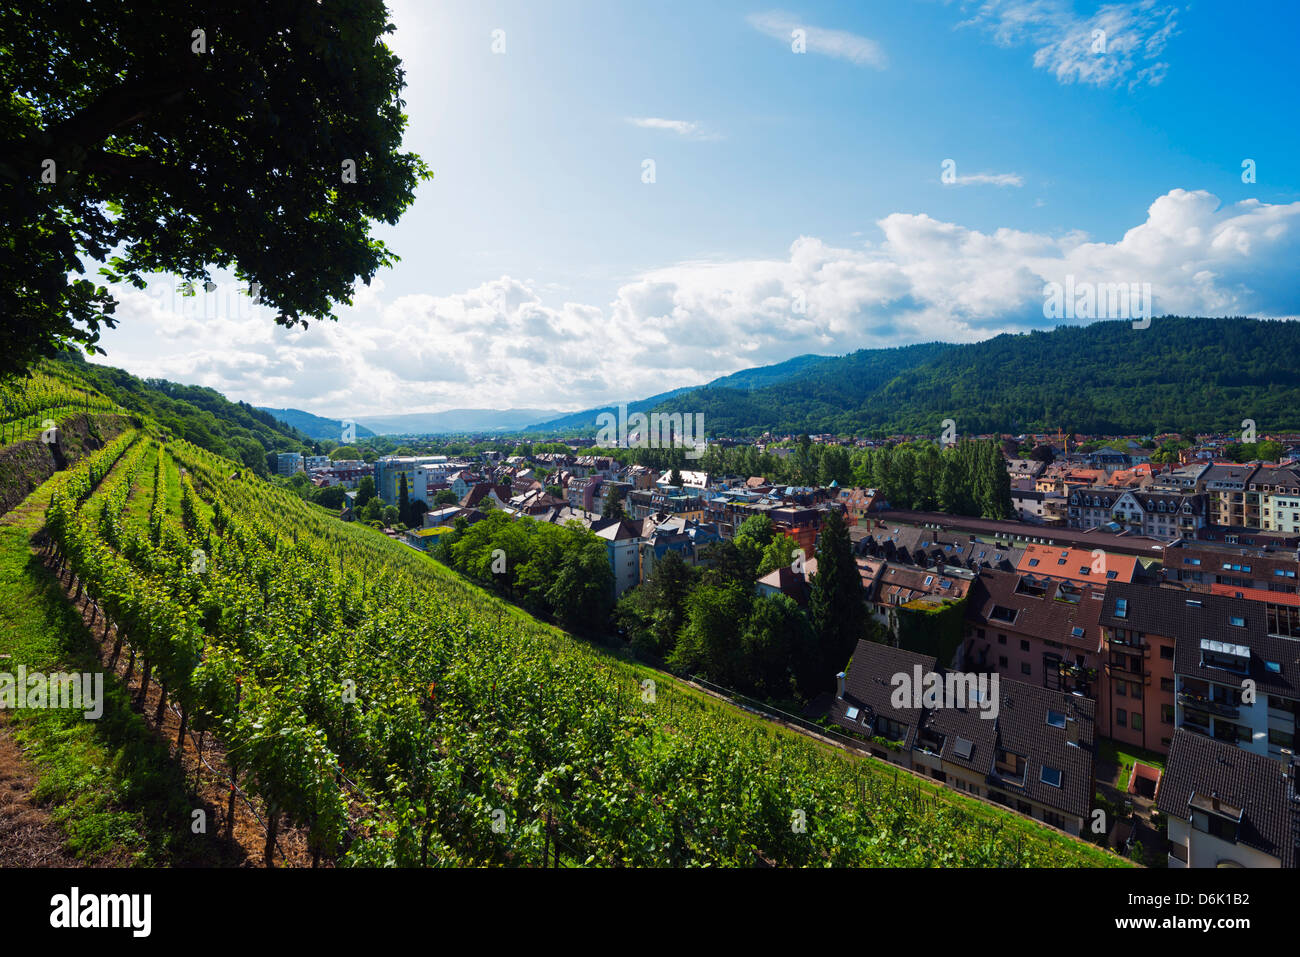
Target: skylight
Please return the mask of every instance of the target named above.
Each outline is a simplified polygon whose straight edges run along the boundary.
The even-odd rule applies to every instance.
[[[1040,780],[1044,783],[1057,788],[1061,788],[1062,776],[1062,771],[1054,768],[1043,766],[1041,770]]]
[[[974,746],[972,742],[964,738],[958,737],[954,746],[954,750],[958,757],[965,759],[970,759]]]
[[[1064,729],[1066,725],[1066,717],[1064,713],[1049,709],[1047,713],[1047,724],[1052,727]]]
[[[1127,599],[1121,598],[1116,600],[1114,615],[1118,618],[1126,618],[1128,609]]]

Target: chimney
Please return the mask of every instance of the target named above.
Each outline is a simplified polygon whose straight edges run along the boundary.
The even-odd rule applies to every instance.
[[[837,698],[843,698],[845,690],[845,672],[841,672],[836,675],[837,685]]]

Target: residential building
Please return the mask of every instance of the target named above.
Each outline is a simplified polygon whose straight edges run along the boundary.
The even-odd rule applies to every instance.
[[[1038,544],[1026,544],[1017,566],[1020,572],[1040,577],[1067,581],[1079,584],[1094,583],[1102,587],[1112,582],[1132,582],[1137,572],[1139,562],[1135,556],[1108,553],[1099,548],[1089,551],[1071,548],[1060,548]]]
[[[1093,702],[1085,697],[1046,689],[1010,679],[998,679],[996,711],[990,701],[971,695],[967,702],[945,701],[943,708],[915,707],[915,699],[896,707],[894,690],[901,682],[933,673],[947,680],[932,657],[867,641],[858,641],[849,668],[838,676],[837,696],[831,708],[831,719],[840,727],[867,740],[866,746],[876,757],[895,763],[969,794],[992,801],[1075,835],[1080,834],[1089,820],[1095,787]]]
[[[1095,582],[1080,585],[1014,572],[984,570],[979,573],[969,592],[966,610],[966,638],[963,652],[964,666],[973,671],[988,671],[1053,690],[1076,692],[1095,699],[1101,695],[1099,680],[1103,665],[1103,641],[1099,622],[1104,588]]]
[[[591,531],[605,543],[614,580],[614,593],[616,598],[640,582],[640,548],[642,541],[640,524],[627,520],[614,520],[593,525]]]
[[[304,457],[299,453],[284,452],[276,454],[276,474],[280,476],[291,476],[296,473],[304,471]]]
[[[1240,526],[1261,529],[1261,517],[1257,491],[1253,507],[1247,499],[1247,488],[1259,467],[1252,465],[1222,464],[1216,463],[1205,470],[1201,480],[1209,497],[1211,524],[1223,526]]]
[[[1155,803],[1167,820],[1169,868],[1296,868],[1300,838],[1300,793],[1297,789],[1297,767],[1293,758],[1284,763],[1179,729],[1175,731],[1165,770],[1158,787]]]
[[[1099,619],[1103,643],[1103,669],[1099,689],[1097,719],[1100,734],[1122,744],[1163,754],[1168,751],[1176,723],[1174,658],[1180,627],[1178,620],[1167,618],[1164,612],[1181,600],[1179,592],[1141,584],[1117,583],[1107,587]]]

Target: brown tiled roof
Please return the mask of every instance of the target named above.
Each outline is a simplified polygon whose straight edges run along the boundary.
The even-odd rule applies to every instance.
[[[1163,813],[1187,820],[1191,817],[1190,803],[1194,795],[1211,800],[1215,798],[1241,809],[1242,816],[1238,837],[1239,842],[1278,858],[1285,869],[1297,865],[1297,836],[1300,832],[1300,805],[1295,800],[1295,781],[1285,777],[1279,761],[1180,728],[1175,731],[1155,802]]]
[[[1069,583],[1043,580],[1019,573],[985,570],[980,573],[969,595],[966,620],[981,627],[1011,631],[1061,643],[1078,650],[1094,653],[1100,649],[1102,639],[1099,621],[1103,603],[1099,598],[1102,592],[1089,585],[1079,586],[1077,602],[1062,598],[1070,589]],[[996,608],[1014,612],[1014,620],[1010,621],[993,616]],[[1041,597],[1035,594],[1038,588],[1042,589]],[[1083,634],[1075,634],[1075,629],[1080,629]]]
[[[867,733],[862,722],[873,714],[883,715],[906,726],[905,749],[910,750],[915,741],[916,727],[923,710],[909,707],[896,708],[890,703],[893,692],[892,675],[899,673],[911,673],[914,665],[919,663],[924,674],[934,670],[937,659],[874,642],[859,640],[846,672],[844,697],[834,700],[830,717],[839,724],[861,733]],[[848,707],[856,707],[861,711],[856,720],[849,720],[845,714]]]

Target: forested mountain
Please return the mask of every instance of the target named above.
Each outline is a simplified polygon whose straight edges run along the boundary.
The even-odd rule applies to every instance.
[[[708,435],[774,432],[903,432],[939,434],[943,418],[952,418],[961,434],[1055,429],[1089,433],[1139,433],[1204,429],[1239,430],[1243,419],[1253,419],[1261,431],[1300,427],[1300,323],[1276,320],[1163,317],[1138,330],[1128,321],[1110,321],[1019,335],[1003,335],[978,343],[958,345],[938,343],[883,350],[864,350],[810,365],[783,381],[746,391],[709,386],[675,395],[659,411],[703,412]]]
[[[714,380],[699,388],[733,391],[746,391],[784,381],[824,361],[827,357],[809,354],[796,357],[777,364],[744,370]],[[610,405],[569,414],[530,426],[525,430],[553,433],[571,430],[576,434],[586,431],[594,431],[599,416],[604,413],[618,414],[618,406]],[[629,414],[648,411],[681,395],[698,391],[689,386],[626,403]]]
[[[322,417],[299,409],[285,408],[281,409],[266,407],[258,407],[260,411],[270,414],[276,421],[300,432],[314,440],[329,439],[339,441],[343,430],[343,421]],[[374,436],[375,432],[357,423],[354,430],[357,439]]]
[[[65,351],[58,360],[99,391],[127,410],[148,416],[173,435],[220,455],[233,459],[264,475],[266,471],[266,453],[270,451],[300,451],[311,445],[308,437],[275,419],[272,415],[243,402],[232,402],[213,389],[179,384],[162,379],[141,379],[121,369],[85,362],[79,353]]]

